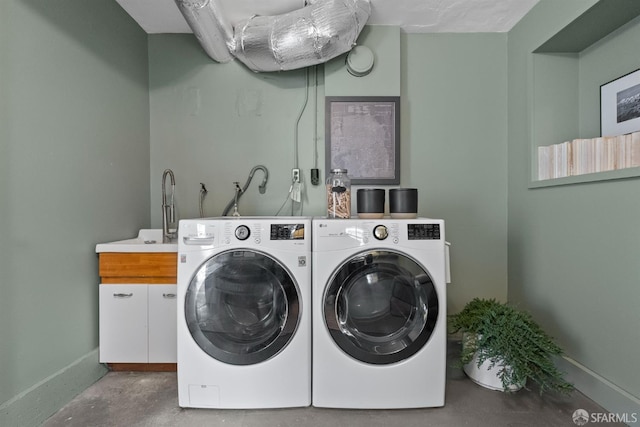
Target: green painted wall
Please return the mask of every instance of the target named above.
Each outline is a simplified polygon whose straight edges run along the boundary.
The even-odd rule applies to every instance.
[[[599,85],[640,67],[640,21],[636,19],[612,35],[579,53],[573,60],[574,77],[565,83],[572,88],[558,93],[569,94],[574,104],[563,110],[556,107],[549,96],[545,105],[536,96],[546,86],[552,87],[559,83],[552,73],[534,73],[534,65],[538,65],[531,52],[597,2],[584,0],[564,1],[542,0],[509,34],[508,56],[509,124],[509,300],[530,309],[543,326],[557,338],[572,361],[568,366],[570,375],[582,391],[613,412],[637,412],[640,405],[640,371],[636,366],[639,354],[640,294],[640,265],[636,259],[640,249],[640,197],[640,182],[636,179],[609,181],[533,189],[528,189],[531,140],[539,133],[537,118],[553,109],[556,123],[565,122],[565,127],[558,127],[558,137],[563,138],[562,132],[572,129],[584,138],[599,135]],[[570,68],[566,68],[560,77],[566,80]],[[557,104],[567,103],[565,99],[558,98]]]
[[[98,277],[95,243],[128,237],[149,224],[149,126],[147,36],[113,0],[53,0],[2,0],[0,8],[0,222],[3,228],[0,249],[0,425],[22,427],[38,424],[105,372],[97,362]]]
[[[152,35],[149,42],[151,127],[151,217],[154,228],[161,225],[161,175],[164,168],[171,168],[176,174],[176,196],[181,218],[197,217],[200,182],[205,183],[209,192],[204,202],[205,216],[219,215],[233,195],[233,180],[243,185],[253,165],[264,164],[270,171],[267,193],[261,196],[256,188],[263,176],[258,172],[238,208],[242,215],[274,215],[284,203],[283,213],[291,213],[291,203],[286,203],[292,169],[296,163],[302,169],[306,190],[302,212],[296,204],[294,214],[325,215],[325,186],[313,187],[309,181],[309,173],[316,157],[324,183],[324,80],[321,66],[319,76],[317,125],[314,121],[315,89],[311,86],[308,105],[300,120],[298,162],[294,160],[294,126],[304,101],[306,88],[305,70],[276,73],[254,74],[237,61],[224,64],[215,63],[208,58],[192,35]],[[506,299],[506,155],[506,34],[440,34],[436,35],[402,35],[401,46],[367,44],[382,64],[388,54],[396,58],[401,48],[401,74],[388,84],[401,86],[401,186],[419,188],[419,215],[442,218],[447,221],[447,239],[452,242],[452,283],[449,288],[451,310],[458,311],[466,301],[477,295]],[[385,27],[367,27],[367,37],[376,41],[377,32],[389,32]],[[371,75],[358,82],[360,90],[376,77]],[[377,95],[376,84],[371,84],[368,95]],[[317,151],[314,145],[314,130],[317,126]],[[311,82],[315,82],[313,67],[309,73]]]
[[[452,282],[448,287],[449,312],[457,312],[474,296],[506,300],[507,278],[506,226],[507,216],[507,149],[506,34],[412,34],[402,36],[402,184],[420,188],[419,208],[421,215],[446,219],[446,239],[451,242],[451,260]]]
[[[219,216],[234,195],[234,180],[244,185],[252,168],[260,163],[269,169],[269,177],[266,194],[260,195],[257,188],[264,176],[259,170],[238,205],[241,215],[275,215],[282,206],[281,214],[292,214],[292,204],[287,201],[293,167],[301,167],[306,190],[303,214],[318,214],[324,186],[312,187],[309,174],[315,159],[314,139],[315,89],[310,85],[307,105],[299,121],[297,150],[295,145],[296,123],[305,101],[307,74],[305,69],[278,73],[254,73],[238,61],[221,64],[213,61],[204,53],[194,36],[190,35],[153,35],[149,36],[151,164],[151,219],[154,227],[161,228],[161,177],[165,168],[174,170],[176,181],[176,201],[180,218],[197,218],[200,183],[204,183],[208,190],[204,205],[205,216]],[[317,150],[320,165],[324,163],[323,144]],[[308,79],[315,82],[314,68],[310,68]],[[294,214],[300,214],[300,206],[294,206]],[[322,115],[324,110],[320,105],[318,111]],[[322,118],[317,126],[322,127]]]

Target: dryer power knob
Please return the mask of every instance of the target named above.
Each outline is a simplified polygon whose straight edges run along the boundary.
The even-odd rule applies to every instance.
[[[237,239],[242,241],[247,239],[250,235],[250,229],[245,225],[241,225],[237,227],[235,231],[235,235]]]
[[[387,238],[388,236],[388,230],[386,226],[382,225],[379,225],[374,228],[373,233],[375,238],[379,240],[383,240]]]

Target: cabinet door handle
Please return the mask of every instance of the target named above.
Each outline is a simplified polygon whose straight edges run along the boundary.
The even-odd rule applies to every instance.
[[[133,296],[133,293],[115,293],[112,295],[116,298],[128,298]]]
[[[176,294],[174,293],[164,293],[161,295],[165,298],[172,299],[176,298]]]

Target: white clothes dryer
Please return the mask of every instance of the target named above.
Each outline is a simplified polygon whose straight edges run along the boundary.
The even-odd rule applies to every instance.
[[[181,220],[179,224],[178,259],[178,298],[177,353],[179,406],[203,408],[268,408],[309,406],[311,402],[311,224],[310,218],[292,217],[226,217],[218,218]]]
[[[444,221],[436,219],[335,219],[313,218],[313,269],[312,406],[346,408],[403,408],[436,407],[444,405],[446,366],[446,271]]]

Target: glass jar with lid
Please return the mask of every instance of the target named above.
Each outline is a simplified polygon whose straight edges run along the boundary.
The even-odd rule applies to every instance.
[[[327,218],[350,218],[351,214],[351,181],[347,173],[347,169],[332,169],[330,174],[327,179],[326,183],[327,195]]]

